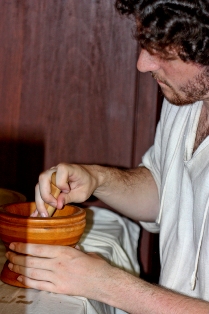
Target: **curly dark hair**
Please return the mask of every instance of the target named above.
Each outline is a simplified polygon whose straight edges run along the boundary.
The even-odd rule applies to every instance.
[[[204,65],[209,65],[209,0],[117,0],[115,4],[116,9],[122,14],[135,16],[136,22],[136,29],[135,36],[142,46],[149,51],[157,51],[165,57],[168,52],[168,48],[175,49],[179,56],[184,61],[190,61]]]

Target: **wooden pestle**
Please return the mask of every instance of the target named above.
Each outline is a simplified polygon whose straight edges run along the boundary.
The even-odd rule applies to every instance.
[[[56,186],[56,172],[53,172],[51,178],[51,194],[57,199],[61,191],[62,190],[59,190]],[[56,208],[55,208],[50,205],[45,203],[45,206],[48,212],[49,216],[49,217],[53,216],[54,212],[55,212]]]

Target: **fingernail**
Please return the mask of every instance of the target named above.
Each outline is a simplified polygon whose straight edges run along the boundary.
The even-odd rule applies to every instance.
[[[10,263],[9,262],[8,267],[11,271],[13,269],[13,265],[14,264]]]
[[[15,246],[12,242],[9,246],[9,247],[11,250],[15,250]]]
[[[32,217],[36,217],[38,214],[38,210],[36,208],[35,211],[29,216]]]
[[[53,202],[49,204],[53,207],[56,207],[57,205],[57,203]]]
[[[20,282],[24,281],[23,280],[21,276],[19,276],[18,278],[17,276],[17,280]]]
[[[48,216],[44,213],[41,213],[41,217],[46,217]]]

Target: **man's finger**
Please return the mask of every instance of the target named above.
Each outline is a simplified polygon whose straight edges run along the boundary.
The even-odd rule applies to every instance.
[[[24,276],[22,275],[21,275],[16,279],[20,282],[26,286],[34,289],[47,291],[50,292],[57,292],[56,290],[56,286],[52,283],[48,281],[39,280],[35,280]]]
[[[42,281],[47,281],[52,282],[53,280],[53,272],[49,271],[50,270],[34,268],[26,267],[9,263],[8,266],[9,269],[14,272],[32,279]]]
[[[46,258],[41,258],[41,260],[40,261],[40,257],[36,257],[25,255],[16,254],[16,253],[8,251],[6,254],[7,259],[9,260],[11,264],[9,268],[12,270],[11,267],[14,267],[11,265],[17,265],[21,267],[36,268],[36,269],[40,268],[44,270],[48,270],[51,269],[50,263],[48,262],[52,259]],[[15,272],[19,272],[15,270]]]
[[[70,250],[70,249],[74,250],[73,248],[62,246],[48,245],[36,244],[26,243],[12,242],[9,247],[12,251],[23,254],[39,257],[54,258],[58,256],[67,249],[68,249],[68,255]]]

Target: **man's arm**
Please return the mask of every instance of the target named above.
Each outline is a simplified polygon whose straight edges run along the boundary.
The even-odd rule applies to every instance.
[[[53,251],[50,245],[14,243],[10,245],[10,249],[17,252],[31,255],[29,256],[19,255],[12,252],[7,252],[7,257],[11,262],[9,265],[10,269],[20,274],[19,280],[26,285],[32,288],[70,295],[81,296],[103,302],[132,314],[183,314],[204,314],[209,313],[209,303],[179,294],[164,288],[150,284],[119,269],[110,265],[100,257],[93,253],[86,254],[74,248],[57,246],[53,246]]]
[[[134,169],[128,170],[120,170],[116,168],[106,168],[102,167],[100,170],[100,176],[103,177],[102,183],[99,186],[94,192],[93,194],[98,198],[113,208],[117,210],[124,215],[136,220],[155,221],[158,214],[159,206],[159,200],[157,188],[156,184],[152,175],[148,169],[144,167],[138,167]]]
[[[133,276],[115,267],[110,274],[112,281],[106,282],[107,286],[105,290],[109,291],[109,295],[105,295],[101,302],[107,303],[115,307],[118,307],[131,314],[170,314],[204,314],[209,313],[209,303],[198,299],[189,297],[159,286],[151,284]]]
[[[60,209],[64,204],[73,202],[78,203],[85,201],[87,199],[93,194],[105,203],[115,209],[119,212],[135,220],[154,221],[158,215],[159,205],[159,201],[157,187],[153,177],[149,170],[144,167],[139,167],[129,170],[122,170],[110,167],[104,167],[96,165],[77,165],[59,164],[59,165],[41,174],[39,178],[39,183],[36,187],[36,202],[39,213],[46,213],[44,202],[48,203]],[[50,193],[51,174],[56,171],[56,185],[62,192],[56,201]]]

